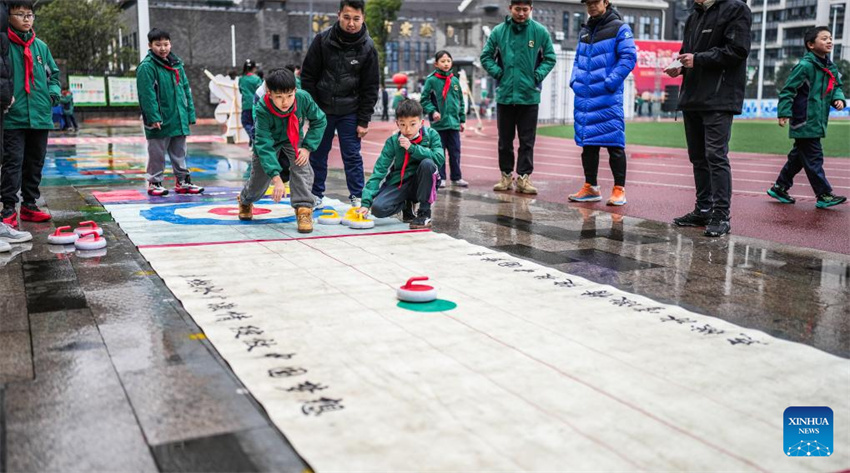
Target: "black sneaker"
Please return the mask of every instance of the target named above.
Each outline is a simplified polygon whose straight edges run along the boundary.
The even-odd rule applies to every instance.
[[[420,208],[415,219],[410,223],[410,229],[421,229],[430,228],[432,220],[431,217],[431,209],[424,210]]]
[[[406,201],[403,208],[402,213],[402,223],[409,223],[413,222],[416,217],[414,210],[414,202]]]
[[[793,204],[796,202],[794,198],[789,195],[786,189],[776,184],[774,184],[771,188],[767,190],[767,194],[782,203],[789,204]]]
[[[704,236],[711,237],[719,237],[730,232],[731,228],[731,225],[728,217],[720,213],[714,212],[710,218],[707,224],[704,232]]]
[[[817,196],[816,208],[826,208],[840,204],[846,202],[847,198],[844,196],[837,196],[831,193],[825,193]]]
[[[702,212],[696,209],[683,216],[673,219],[674,224],[681,227],[698,227],[707,226],[709,219],[709,212]]]

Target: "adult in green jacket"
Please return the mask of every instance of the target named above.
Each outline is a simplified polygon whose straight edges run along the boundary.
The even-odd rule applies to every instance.
[[[59,103],[60,88],[59,72],[48,46],[37,37],[33,29],[34,17],[32,9],[26,6],[12,6],[10,10],[8,35],[10,42],[9,61],[13,74],[13,103],[3,119],[4,135],[2,167],[0,174],[0,199],[3,203],[2,222],[16,228],[18,224],[17,202],[19,190],[23,199],[19,215],[22,220],[36,222],[48,221],[52,216],[38,208],[36,201],[40,196],[40,185],[45,157],[49,130],[53,129],[52,107]]]
[[[307,233],[312,231],[312,211],[315,201],[312,191],[314,173],[309,161],[310,154],[316,150],[320,144],[327,126],[326,115],[307,92],[296,88],[295,77],[290,70],[282,68],[270,70],[266,78],[266,91],[254,108],[255,137],[250,177],[239,196],[240,207],[239,216],[240,220],[251,220],[253,215],[252,205],[263,197],[271,182],[274,186],[273,200],[278,203],[285,193],[285,186],[280,174],[286,165],[290,170],[291,205],[296,211],[299,232]],[[310,126],[304,135],[303,128],[306,123]]]
[[[186,138],[190,133],[190,126],[196,123],[195,110],[188,78],[181,59],[171,52],[170,34],[166,31],[155,28],[148,32],[149,52],[137,68],[137,87],[146,137],[148,141],[148,163],[147,168],[148,194],[154,196],[163,196],[169,192],[162,186],[164,177],[165,155],[169,156],[176,179],[175,191],[179,194],[197,194],[203,192],[203,188],[192,184],[186,162]]]
[[[828,58],[833,46],[831,34],[827,27],[814,27],[805,32],[805,43],[808,51],[791,72],[779,96],[777,113],[780,126],[784,126],[790,120],[790,137],[795,140],[787,161],[773,185],[766,193],[783,203],[794,203],[795,199],[787,193],[793,184],[794,176],[804,169],[817,200],[816,207],[825,208],[845,202],[846,197],[833,194],[833,189],[826,177],[823,167],[823,152],[820,139],[826,137],[830,106],[842,111],[846,105],[846,99],[842,90],[842,79],[837,67]]]
[[[262,85],[263,81],[257,74],[257,65],[253,60],[247,59],[243,66],[243,72],[238,82],[241,95],[241,102],[242,106],[241,117],[241,123],[249,137],[249,146],[253,144],[254,128],[253,114],[255,95],[258,89]]]
[[[497,95],[497,123],[499,138],[499,165],[503,176],[493,189],[497,191],[508,191],[512,189],[514,164],[517,172],[516,190],[521,193],[536,194],[537,190],[529,179],[533,171],[533,148],[535,143],[541,83],[554,67],[556,59],[550,35],[546,28],[530,18],[533,8],[531,0],[511,0],[510,15],[504,22],[493,29],[480,57],[483,68],[498,82]],[[520,142],[518,156],[515,164],[513,141],[518,132]]]

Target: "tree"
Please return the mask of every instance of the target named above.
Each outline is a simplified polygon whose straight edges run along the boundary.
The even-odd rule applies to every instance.
[[[105,0],[89,0],[85,2],[78,0],[55,0],[36,11],[37,17],[35,24],[37,35],[47,43],[54,57],[66,59],[68,69],[76,72],[103,73],[112,57],[108,54],[108,49],[118,37],[118,30],[121,25],[120,10],[116,3]]]
[[[368,30],[378,52],[381,83],[384,84],[384,74],[386,59],[386,44],[390,35],[386,26],[387,22],[392,22],[396,20],[400,9],[402,5],[402,0],[367,0],[365,8],[365,19]]]
[[[792,69],[797,63],[797,61],[790,61],[782,64],[777,70],[774,83],[777,94],[781,91],[785,84],[789,76]]]

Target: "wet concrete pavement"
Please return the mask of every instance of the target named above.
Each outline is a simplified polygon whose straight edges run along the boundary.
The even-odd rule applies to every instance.
[[[14,254],[0,254],[0,417],[0,471],[301,471],[308,468],[219,356],[182,307],[91,192],[142,187],[144,151],[142,143],[51,145],[42,198],[55,219],[47,223],[22,225],[36,237],[32,244],[17,245]],[[513,195],[488,192],[482,184],[471,189],[443,189],[434,210],[434,230],[599,282],[794,341],[846,358],[850,356],[850,256],[734,235],[720,239],[706,239],[698,229],[678,229],[665,223]],[[247,171],[247,152],[241,147],[219,143],[190,144],[190,160],[196,181],[207,186],[237,187]],[[47,245],[45,236],[56,227],[92,219],[102,224],[109,246],[104,254],[88,258]],[[345,189],[341,171],[333,171],[328,189]],[[187,269],[204,263],[187,257]],[[330,191],[329,196],[344,199],[346,195]]]

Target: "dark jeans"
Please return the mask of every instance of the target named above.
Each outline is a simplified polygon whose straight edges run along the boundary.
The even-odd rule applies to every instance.
[[[449,153],[449,159],[451,168],[450,172],[451,180],[456,181],[462,179],[462,174],[460,166],[461,151],[460,134],[459,130],[444,130],[438,131],[445,152]],[[444,163],[439,170],[441,180],[445,181],[446,177],[446,166]]]
[[[4,130],[3,136],[4,142],[2,167],[0,167],[0,199],[4,206],[14,206],[18,201],[17,193],[20,189],[24,203],[35,203],[40,196],[39,186],[42,178],[42,170],[44,166],[49,130],[22,129]]]
[[[346,115],[327,115],[327,126],[321,144],[310,156],[310,163],[314,171],[315,176],[312,191],[317,197],[324,197],[328,166],[328,155],[331,150],[335,129],[338,135],[342,158],[346,177],[346,181],[350,196],[361,198],[364,182],[363,160],[361,154],[361,141],[357,134],[357,115],[355,113]]]
[[[509,105],[497,104],[498,149],[500,170],[504,173],[513,173],[515,161],[513,144],[515,136],[519,134],[519,144],[518,157],[516,161],[516,172],[520,175],[533,174],[533,150],[536,138],[538,110],[538,105]]]
[[[381,218],[393,215],[401,211],[406,201],[418,202],[421,210],[428,210],[436,198],[436,187],[438,176],[438,170],[436,165],[430,158],[420,161],[416,175],[403,181],[401,188],[397,184],[393,185],[384,184],[374,199],[371,208],[371,213],[376,217]]]
[[[582,152],[581,158],[585,176],[585,181],[593,186],[597,186],[597,179],[600,155],[600,146],[584,146]],[[616,186],[625,186],[626,170],[626,156],[624,148],[614,147],[606,147],[609,155],[609,162]]]
[[[66,129],[71,128],[75,129],[75,130],[79,128],[77,122],[73,113],[66,113],[64,116],[65,120],[65,124],[63,130]]]
[[[253,143],[254,133],[254,125],[253,114],[252,110],[242,110],[241,115],[241,123],[249,137],[250,142]]]
[[[730,213],[732,180],[730,163],[728,157],[728,144],[730,139],[733,114],[728,112],[707,112],[685,111],[683,115],[689,158],[693,166],[696,192],[696,208],[702,211],[718,211],[728,218]]]
[[[790,189],[793,185],[793,179],[801,170],[805,170],[807,176],[816,196],[832,192],[831,186],[827,180],[823,167],[823,151],[819,138],[807,139],[797,138],[794,143],[792,150],[788,153],[788,159],[775,183],[786,189]]]

